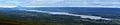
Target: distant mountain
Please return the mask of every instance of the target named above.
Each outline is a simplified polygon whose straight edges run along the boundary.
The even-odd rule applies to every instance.
[[[119,14],[120,16],[120,11],[119,13],[120,9],[120,8],[99,8],[87,7],[42,7],[38,8],[24,8],[22,9],[34,10],[38,10],[47,11],[60,12],[66,12],[76,14],[89,15],[97,16],[101,16],[107,18],[120,19]],[[105,15],[107,16],[104,16]],[[108,17],[108,15],[109,15],[109,16]]]
[[[59,11],[63,12],[67,12],[76,13],[88,12],[92,12],[95,13],[93,12],[102,13],[117,13],[118,14],[120,10],[119,8],[91,8],[87,7],[89,8],[85,7],[41,7],[39,8],[26,8],[24,9],[29,9],[38,10],[51,11],[56,11],[61,12]]]

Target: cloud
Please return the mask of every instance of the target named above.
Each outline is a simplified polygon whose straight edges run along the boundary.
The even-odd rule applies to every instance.
[[[57,15],[65,15],[74,16],[78,16],[82,18],[86,18],[95,19],[101,19],[108,20],[112,20],[112,19],[99,17],[100,16],[95,16],[83,15],[73,14],[65,12],[57,12],[45,11],[38,10],[34,10],[22,9],[18,9],[20,10],[33,12],[37,12],[50,14]]]
[[[36,7],[40,6],[41,8],[41,6],[46,7],[75,7],[88,6],[86,7],[90,6],[88,7],[93,6],[104,6],[102,7],[107,6],[107,7],[112,6],[116,6],[114,7],[120,6],[119,4],[120,4],[120,2],[119,2],[120,0],[4,0],[0,0],[0,6],[35,6],[33,7],[37,6]]]
[[[15,8],[17,6],[15,6],[11,5],[13,6],[4,5],[0,5],[0,8]]]

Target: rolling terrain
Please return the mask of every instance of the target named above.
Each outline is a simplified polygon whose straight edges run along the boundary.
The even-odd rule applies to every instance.
[[[58,8],[54,7],[47,7],[49,8],[45,7],[47,8],[41,7],[43,8],[11,8],[13,9],[9,8],[1,8],[0,11],[0,22],[1,24],[5,24],[12,25],[10,24],[15,25],[120,25],[120,23],[119,18],[120,20],[119,15],[120,14],[119,11],[120,9],[116,8],[82,8],[74,7],[76,8],[72,7],[62,7]],[[88,17],[92,17],[90,18],[83,18],[81,17],[86,17],[87,16]],[[101,19],[96,19],[96,17],[100,18]],[[112,19],[110,20],[104,20],[106,19]],[[92,19],[93,18],[95,19]]]

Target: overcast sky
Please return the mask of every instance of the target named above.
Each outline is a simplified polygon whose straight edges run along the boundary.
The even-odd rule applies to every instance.
[[[0,7],[7,7],[5,6],[9,7],[20,6],[25,6],[23,7],[29,6],[36,7],[40,6],[38,7],[119,7],[120,5],[120,0],[0,0]]]

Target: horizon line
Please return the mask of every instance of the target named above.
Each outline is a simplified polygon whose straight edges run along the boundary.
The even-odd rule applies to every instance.
[[[43,7],[90,7],[95,8],[93,7],[97,8],[95,7],[100,8],[120,8],[120,7],[116,6],[0,6],[0,8],[11,8],[22,7],[28,7],[32,8]]]

